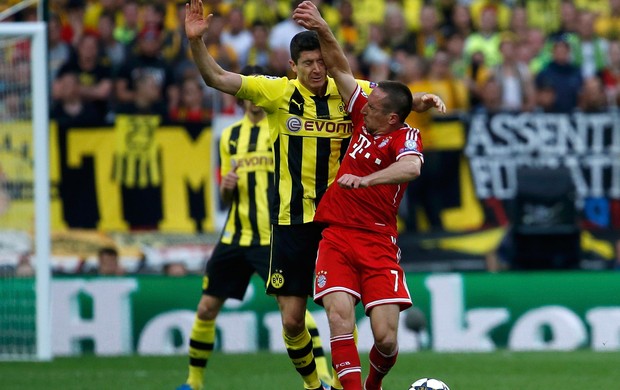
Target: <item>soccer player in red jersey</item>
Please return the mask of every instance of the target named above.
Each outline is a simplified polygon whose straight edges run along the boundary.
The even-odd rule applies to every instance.
[[[383,378],[395,363],[398,351],[397,332],[400,312],[412,305],[403,270],[399,265],[400,250],[396,244],[397,230],[397,212],[407,184],[419,176],[423,162],[422,142],[419,130],[409,127],[404,122],[412,107],[413,97],[408,87],[400,82],[381,81],[368,96],[358,87],[342,49],[314,4],[305,0],[295,11],[293,17],[302,26],[318,33],[323,59],[336,84],[350,114],[354,128],[350,144],[337,174],[335,183],[329,187],[317,208],[315,221],[327,224],[322,234],[315,271],[314,300],[325,307],[330,325],[332,363],[345,390],[380,390]],[[362,388],[361,364],[353,335],[355,323],[355,305],[361,301],[371,321],[374,343],[370,353],[370,371]],[[420,97],[428,106],[446,110],[443,103],[437,95],[428,94]]]

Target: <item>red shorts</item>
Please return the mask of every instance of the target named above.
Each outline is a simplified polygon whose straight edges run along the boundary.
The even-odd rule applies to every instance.
[[[401,311],[411,307],[412,303],[403,271],[399,264],[400,258],[400,249],[396,244],[396,238],[389,235],[373,233],[374,232],[336,226],[330,226],[323,230],[323,238],[320,242],[315,272],[314,299],[318,304],[322,304],[322,297],[333,292],[345,292],[354,296],[357,302],[362,301],[367,315],[373,306],[388,304],[396,304],[400,306]]]

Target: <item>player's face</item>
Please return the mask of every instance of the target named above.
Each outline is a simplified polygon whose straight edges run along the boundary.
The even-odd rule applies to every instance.
[[[290,62],[292,70],[297,74],[297,78],[303,86],[316,95],[323,95],[326,85],[326,79],[327,71],[321,55],[320,50],[307,51],[302,51],[296,64],[291,60]]]
[[[99,260],[99,268],[98,272],[103,275],[114,275],[118,273],[118,258],[115,256],[106,254],[102,254]]]
[[[379,88],[375,88],[369,95],[367,104],[362,109],[362,113],[364,117],[364,123],[368,132],[374,135],[383,133],[388,126],[388,122],[390,113],[386,113],[383,107],[382,101],[387,95]]]

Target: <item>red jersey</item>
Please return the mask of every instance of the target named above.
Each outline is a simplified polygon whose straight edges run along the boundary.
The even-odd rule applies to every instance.
[[[349,146],[336,176],[336,180],[328,189],[318,205],[315,217],[315,221],[331,224],[370,230],[376,232],[389,234],[395,237],[397,233],[397,212],[408,183],[378,185],[355,189],[343,189],[336,182],[342,175],[347,173],[362,177],[386,168],[402,157],[408,155],[418,155],[423,160],[422,151],[423,147],[419,129],[405,127],[385,135],[372,135],[366,129],[361,111],[369,99],[358,86],[347,107],[352,119],[354,129]]]

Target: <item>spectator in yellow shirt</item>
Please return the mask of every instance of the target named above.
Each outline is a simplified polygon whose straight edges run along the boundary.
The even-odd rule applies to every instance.
[[[620,38],[620,0],[609,0],[609,13],[606,15],[599,16],[595,24],[595,30],[599,36],[606,38],[611,40]]]

